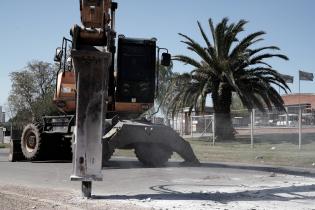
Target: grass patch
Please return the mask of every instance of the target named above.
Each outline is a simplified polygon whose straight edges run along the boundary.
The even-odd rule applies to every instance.
[[[242,140],[237,140],[233,142],[219,142],[214,146],[209,142],[190,140],[191,145],[197,156],[201,161],[218,162],[235,162],[242,163],[259,164],[279,166],[313,167],[313,163],[315,162],[315,142],[303,145],[301,150],[298,149],[298,145],[290,143],[281,142],[277,144],[271,143],[267,141],[265,142],[258,142],[254,144],[254,148],[251,148],[249,142],[245,142]]]
[[[0,149],[3,148],[8,148],[9,146],[9,144],[4,144],[0,143]]]

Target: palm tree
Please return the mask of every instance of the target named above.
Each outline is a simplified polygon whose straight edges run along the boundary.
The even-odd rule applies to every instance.
[[[169,66],[157,65],[158,67],[158,82],[156,100],[155,102],[159,105],[162,110],[163,114],[166,114],[167,110],[167,105],[168,104],[164,103],[165,97],[164,97],[167,92],[169,92],[169,89],[171,84],[171,80],[174,74],[172,70],[173,66],[173,65],[172,61],[171,64]]]
[[[182,55],[176,55],[173,59],[189,65],[193,67],[192,72],[174,77],[173,92],[167,96],[172,96],[170,102],[170,107],[169,111],[174,114],[179,112],[184,107],[189,107],[190,111],[194,108],[196,111],[203,112],[207,95],[211,94],[215,116],[215,128],[218,139],[234,139],[234,135],[230,113],[233,92],[238,95],[244,106],[250,110],[253,108],[257,108],[264,112],[266,107],[270,110],[274,107],[280,110],[284,110],[284,102],[274,86],[279,87],[286,92],[289,88],[277,70],[273,69],[265,60],[274,57],[287,60],[286,55],[268,52],[271,50],[280,50],[277,46],[270,46],[253,48],[253,45],[260,41],[265,32],[260,31],[250,34],[240,40],[238,38],[239,34],[243,31],[247,21],[241,20],[235,24],[229,24],[226,17],[221,22],[214,27],[212,20],[209,18],[209,25],[212,36],[212,43],[208,38],[200,23],[198,22],[199,29],[205,42],[205,47],[200,44],[191,38],[183,34],[178,34],[185,40],[181,41],[187,46],[187,49],[195,53],[200,59],[200,61],[188,56]]]
[[[165,95],[169,92],[170,92],[171,83],[172,79],[175,74],[172,71],[173,65],[172,61],[169,66],[157,65],[158,67],[158,81],[156,89],[157,89],[155,99],[155,106],[146,113],[144,114],[149,114],[147,115],[152,116],[158,113],[162,114],[166,123],[168,124],[168,118],[167,114],[168,110],[168,103],[167,103]]]

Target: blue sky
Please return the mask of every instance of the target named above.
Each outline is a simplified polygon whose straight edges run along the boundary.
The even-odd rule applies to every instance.
[[[289,57],[291,61],[274,60],[270,62],[280,73],[289,74],[295,76],[294,84],[289,85],[293,92],[298,92],[298,70],[301,69],[310,72],[315,72],[315,22],[315,1],[309,0],[266,0],[262,1],[244,0],[197,0],[193,1],[183,0],[118,0],[119,6],[117,13],[117,33],[133,37],[155,37],[159,40],[158,44],[162,47],[167,47],[173,55],[180,54],[190,54],[180,40],[179,32],[186,34],[201,42],[202,40],[197,29],[197,19],[201,22],[206,30],[208,30],[207,19],[212,18],[216,24],[224,17],[228,17],[233,22],[243,19],[248,20],[249,22],[243,35],[260,30],[268,32],[262,45],[276,45],[280,47],[283,53]],[[10,72],[21,70],[30,60],[43,60],[52,63],[55,48],[60,45],[63,36],[69,37],[69,31],[73,24],[80,24],[79,0],[29,0],[25,1],[17,0],[0,0],[0,23],[1,27],[0,38],[0,106],[5,104],[9,93],[11,84],[8,76]],[[301,82],[301,92],[315,92],[315,82]],[[175,62],[174,71],[182,72],[191,70],[187,67]]]

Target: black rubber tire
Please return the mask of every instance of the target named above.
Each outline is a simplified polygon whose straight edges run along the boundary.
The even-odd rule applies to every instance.
[[[14,147],[12,139],[10,142],[10,146],[9,151],[8,160],[9,162],[13,162],[17,161],[15,156],[14,153]]]
[[[109,161],[113,154],[115,150],[110,146],[107,140],[102,140],[102,166],[106,166],[106,163]]]
[[[62,160],[67,161],[72,160],[72,147],[71,138],[66,137],[62,134],[58,133],[51,133],[49,134],[45,133],[40,137],[44,138],[45,142],[45,152],[45,159],[48,160]]]
[[[145,166],[152,167],[157,167],[164,166],[172,155],[174,153],[171,149],[164,145],[155,143],[139,143],[135,145],[135,152],[136,156],[141,163]]]
[[[12,140],[10,142],[9,154],[8,157],[8,161],[13,162],[20,161],[24,159],[24,157],[21,150],[20,141],[16,141]]]
[[[66,138],[62,137],[62,141],[60,145],[62,146],[60,146],[62,157],[61,155],[62,159],[67,160],[72,160],[73,155],[72,151],[73,153],[72,143],[72,139],[68,138]]]
[[[26,126],[25,127],[22,133],[21,140],[21,149],[24,156],[27,160],[39,160],[44,156],[45,152],[45,147],[41,133],[41,128],[40,124],[35,124],[31,123]]]

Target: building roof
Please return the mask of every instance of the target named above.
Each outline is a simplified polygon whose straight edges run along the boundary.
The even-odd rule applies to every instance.
[[[282,97],[286,106],[294,105],[305,104],[310,104],[312,109],[315,109],[315,94],[313,93],[300,93],[302,94],[297,93],[295,94],[290,94],[282,95]]]

